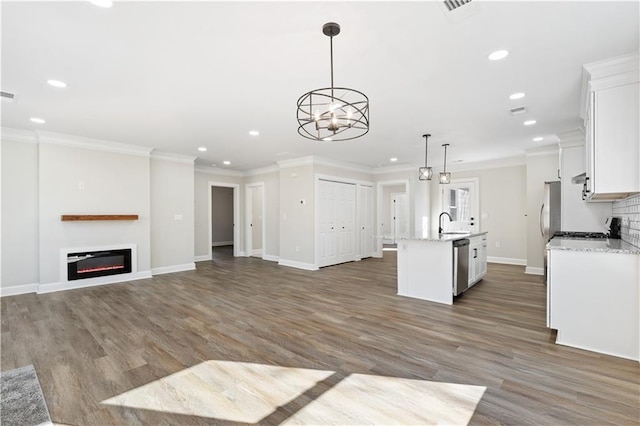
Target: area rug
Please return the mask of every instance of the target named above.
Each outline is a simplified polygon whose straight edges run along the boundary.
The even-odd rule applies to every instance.
[[[52,425],[50,417],[36,373],[33,365],[32,365],[0,373],[0,424],[4,426],[17,425],[25,426],[46,425]]]

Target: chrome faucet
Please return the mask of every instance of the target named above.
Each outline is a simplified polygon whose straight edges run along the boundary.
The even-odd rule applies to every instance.
[[[453,221],[453,220],[450,214],[446,212],[442,212],[439,216],[439,226],[438,230],[439,234],[442,234],[443,230],[442,223],[442,219],[443,215],[445,215],[451,220],[449,221]]]

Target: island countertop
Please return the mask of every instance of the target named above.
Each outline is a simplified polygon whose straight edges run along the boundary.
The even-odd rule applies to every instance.
[[[461,232],[452,232],[439,234],[437,230],[431,230],[425,234],[412,237],[401,238],[400,240],[426,241],[441,242],[456,241],[465,238],[471,238],[477,236],[483,235],[488,233],[486,231],[482,232],[467,233]]]
[[[634,246],[619,239],[592,239],[561,237],[553,237],[547,245],[547,248],[551,250],[564,250],[588,252],[610,253],[629,254],[640,254],[640,248]]]

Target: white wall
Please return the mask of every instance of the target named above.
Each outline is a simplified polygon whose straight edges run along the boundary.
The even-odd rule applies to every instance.
[[[134,155],[46,143],[41,138],[39,148],[39,223],[40,245],[40,285],[59,282],[61,277],[60,264],[60,249],[93,246],[103,246],[130,243],[137,244],[137,263],[139,272],[150,271],[150,165],[149,154]],[[98,221],[62,222],[59,217],[64,214],[138,214],[140,219],[133,221]]]
[[[1,181],[2,201],[2,274],[0,281],[1,287],[32,286],[27,291],[35,291],[35,287],[39,281],[38,187],[38,144],[7,140],[3,134],[2,147]]]
[[[212,202],[211,209],[211,230],[212,228],[211,242],[213,246],[220,245],[225,245],[233,241],[234,221],[233,188],[227,187],[213,186],[211,189],[211,198]]]
[[[584,139],[583,135],[579,145],[568,145],[560,144],[561,178],[561,186],[562,190],[561,195],[561,229],[564,231],[579,231],[604,232],[605,221],[607,217],[612,215],[612,202],[591,203],[582,200],[582,184],[571,184],[571,177],[585,172]]]
[[[263,220],[264,216],[263,211],[263,187],[256,187],[251,190],[251,216],[252,220],[251,223],[252,227],[251,242],[252,250],[260,250],[262,253]]]
[[[500,167],[452,172],[452,179],[479,178],[479,211],[480,231],[487,232],[487,256],[492,260],[506,263],[525,264],[527,256],[527,195],[526,166],[520,166]],[[442,211],[441,192],[442,187],[437,180],[432,180],[431,185],[433,226],[437,229],[437,222],[438,214]]]
[[[154,152],[150,163],[151,185],[151,267],[154,274],[194,269],[194,175],[193,158],[181,158],[181,156],[163,154],[159,155]]]
[[[280,187],[280,244],[279,263],[304,268],[313,268],[315,261],[315,224],[314,169],[311,163],[298,165],[280,165],[280,173],[279,177]],[[301,199],[305,199],[305,204],[301,204]]]
[[[527,264],[526,273],[542,274],[544,265],[543,258],[544,247],[545,243],[540,231],[539,221],[540,209],[543,201],[544,181],[558,181],[559,157],[557,152],[552,153],[527,155],[526,162],[527,186]]]

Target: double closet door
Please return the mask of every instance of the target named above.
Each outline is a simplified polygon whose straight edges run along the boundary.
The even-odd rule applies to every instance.
[[[318,183],[318,202],[319,248],[318,266],[322,267],[356,260],[356,185],[345,183],[321,180]]]

